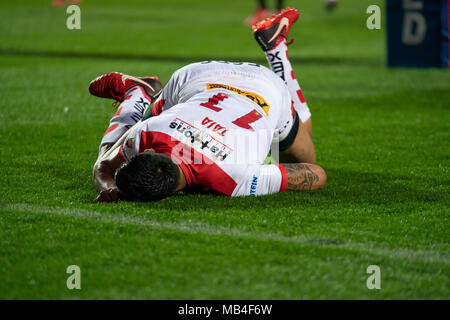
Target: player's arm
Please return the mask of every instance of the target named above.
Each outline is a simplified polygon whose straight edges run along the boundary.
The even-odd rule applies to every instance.
[[[285,163],[281,165],[286,169],[288,181],[287,190],[308,190],[321,189],[325,186],[327,178],[325,171],[321,167],[314,164],[306,163]]]
[[[117,169],[121,165],[122,161],[119,156],[120,147],[123,140],[122,138],[114,144],[103,144],[100,148],[99,156],[93,168],[93,173],[94,185],[99,194],[95,200],[99,202],[107,202],[116,201],[123,196],[118,189],[115,180],[115,173]]]
[[[237,180],[237,185],[230,196],[246,196],[251,195],[255,196],[272,194],[289,190],[310,190],[321,189],[325,186],[327,178],[324,170],[320,167],[314,164],[302,163],[285,163],[281,164],[265,164],[257,165],[233,166],[235,175],[239,173],[242,177]],[[220,191],[215,189],[217,179],[213,179],[209,187],[213,190]]]

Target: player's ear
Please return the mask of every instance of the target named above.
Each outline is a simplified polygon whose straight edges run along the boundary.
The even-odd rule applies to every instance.
[[[147,149],[145,149],[144,152],[155,152],[155,149],[151,148]]]

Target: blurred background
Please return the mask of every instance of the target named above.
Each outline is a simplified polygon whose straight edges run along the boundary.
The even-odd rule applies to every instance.
[[[1,5],[2,51],[19,50],[23,52],[55,52],[79,54],[94,54],[144,56],[151,58],[175,58],[197,60],[204,57],[211,58],[256,58],[261,60],[261,54],[252,38],[250,29],[243,22],[257,8],[257,1],[248,0],[244,1],[232,0],[228,1],[174,0],[159,1],[151,0],[112,1],[92,0],[81,1],[81,30],[67,30],[66,21],[69,15],[64,12],[66,7],[54,8],[50,0],[17,1],[5,0]],[[322,1],[302,0],[284,1],[285,6],[296,7],[301,13],[300,20],[293,29],[292,36],[298,43],[290,48],[293,57],[301,57],[309,61],[329,62],[354,60],[382,64],[384,55],[383,31],[369,31],[366,27],[366,8],[373,3],[384,9],[384,1],[376,0],[353,0],[343,1],[333,12],[326,11]],[[273,9],[275,1],[267,1],[268,5]]]

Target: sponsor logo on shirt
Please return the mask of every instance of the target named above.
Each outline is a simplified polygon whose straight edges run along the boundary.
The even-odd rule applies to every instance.
[[[264,99],[264,98],[257,94],[252,92],[246,91],[230,86],[222,84],[214,83],[208,83],[206,84],[207,90],[210,90],[219,88],[228,90],[239,94],[249,99],[259,105],[263,110],[268,117],[269,113],[270,106]]]
[[[173,130],[172,136],[187,145],[195,149],[214,161],[214,160],[223,161],[234,151],[222,142],[216,139],[203,130],[198,128],[179,118],[175,118],[169,125],[169,128]],[[195,159],[185,159],[184,150],[183,153],[183,160],[192,161],[196,164]]]

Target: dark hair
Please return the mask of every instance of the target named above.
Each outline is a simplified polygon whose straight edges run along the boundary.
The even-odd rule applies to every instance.
[[[169,156],[162,154],[150,152],[145,152],[136,155],[127,163],[123,164],[118,170],[116,174],[116,183],[118,188],[124,193],[135,200],[144,201],[153,201],[162,199],[172,194],[178,185],[180,176],[179,169]]]

